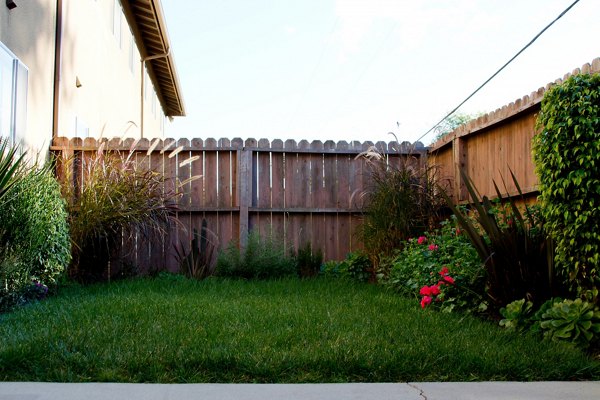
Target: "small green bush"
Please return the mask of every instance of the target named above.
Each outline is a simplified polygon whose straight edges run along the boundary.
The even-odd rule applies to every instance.
[[[403,250],[398,250],[394,256],[384,259],[380,266],[378,276],[383,285],[405,295],[418,297],[424,287],[434,286],[439,282],[444,282],[444,276],[450,277],[453,282],[449,285],[439,285],[440,295],[435,295],[437,305],[443,310],[450,311],[455,309],[470,310],[482,310],[487,307],[484,301],[486,273],[475,249],[470,243],[467,237],[454,227],[454,223],[450,221],[444,221],[440,229],[431,232],[417,238],[410,238],[406,243]]]
[[[46,285],[54,285],[58,277],[67,267],[71,259],[70,240],[65,203],[61,196],[60,187],[49,166],[39,169],[32,167],[15,183],[9,200],[0,204],[0,225],[3,229],[0,246],[2,251],[0,255],[0,274],[4,295],[14,295],[33,282]]]
[[[248,237],[248,241],[245,250],[242,254],[237,243],[232,242],[223,250],[219,252],[215,274],[219,276],[248,279],[268,279],[279,278],[296,274],[297,270],[296,258],[286,255],[283,244],[273,237],[261,237],[257,232],[251,232]]]
[[[346,279],[362,282],[368,282],[373,275],[373,266],[368,256],[362,251],[356,251],[348,254],[344,260],[339,262],[335,261],[329,261],[322,266],[321,273],[323,276]]]
[[[298,267],[298,275],[303,278],[308,278],[317,276],[319,274],[323,260],[323,253],[321,249],[313,251],[311,243],[307,242],[305,245],[299,248],[295,256]]]
[[[556,242],[556,269],[564,280],[569,282],[572,287],[583,290],[599,287],[600,281],[600,232],[598,225],[600,214],[600,75],[583,74],[574,76],[545,92],[537,122],[538,133],[533,140],[533,154],[539,183],[540,197],[544,217],[547,222],[546,228]]]
[[[70,260],[70,241],[65,204],[60,192],[60,187],[49,166],[38,170],[33,169],[24,175],[15,185],[15,196],[3,208],[0,214],[1,225],[6,229],[5,238],[6,245],[12,248],[20,262],[29,268],[31,279],[48,284],[55,283],[57,276],[64,271]]]

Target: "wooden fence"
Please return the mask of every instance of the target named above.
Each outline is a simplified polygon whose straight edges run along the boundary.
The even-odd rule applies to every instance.
[[[462,203],[470,202],[459,172],[462,167],[468,174],[481,194],[493,198],[497,196],[493,184],[494,180],[504,194],[512,196],[517,194],[517,190],[511,179],[510,171],[513,171],[525,196],[533,200],[538,193],[537,188],[538,182],[532,158],[531,140],[536,132],[535,126],[544,92],[554,85],[560,83],[571,75],[600,72],[600,58],[596,58],[591,64],[586,64],[552,83],[494,112],[485,115],[459,128],[428,148],[428,164],[440,166],[440,178],[450,183],[455,201]],[[506,183],[506,191],[504,190],[503,179]]]
[[[374,144],[370,142],[302,142],[276,140],[208,139],[170,139],[150,141],[143,139],[135,145],[136,158],[150,168],[164,174],[168,188],[175,188],[180,192],[178,219],[182,223],[158,244],[134,243],[135,262],[143,268],[153,265],[163,265],[172,270],[177,269],[173,248],[190,242],[193,228],[199,229],[204,218],[221,248],[233,240],[244,245],[248,232],[255,231],[263,235],[272,235],[283,240],[289,250],[310,243],[314,249],[322,249],[326,260],[341,260],[349,252],[363,247],[360,239],[356,234],[361,221],[361,195],[367,188],[369,180],[364,160],[355,157]],[[375,145],[392,164],[411,155],[420,163],[438,166],[441,182],[448,182],[455,201],[461,203],[470,202],[459,172],[461,168],[466,171],[481,194],[492,198],[496,196],[494,181],[510,196],[517,194],[509,171],[514,172],[525,195],[534,200],[537,193],[537,182],[531,152],[531,140],[536,131],[535,124],[545,90],[563,80],[559,79],[533,93],[461,127],[426,149],[420,144],[379,142]],[[51,148],[54,152],[75,156],[79,161],[74,163],[80,175],[86,160],[102,143],[93,139],[76,139],[56,138]],[[128,151],[134,143],[133,139],[105,140],[107,148],[116,151]],[[571,73],[600,73],[600,58]]]
[[[104,141],[107,150],[128,152],[133,146],[136,160],[149,168],[164,174],[166,187],[175,188],[180,194],[178,202],[179,211],[177,217],[180,222],[162,242],[151,244],[140,241],[133,244],[133,261],[145,270],[151,265],[164,265],[171,270],[176,270],[177,266],[174,248],[183,244],[189,246],[193,229],[200,229],[203,218],[207,221],[208,229],[215,233],[220,248],[234,240],[244,245],[248,232],[255,231],[264,236],[270,235],[283,240],[288,249],[297,249],[309,242],[314,250],[321,249],[326,260],[341,260],[351,251],[362,248],[361,241],[357,234],[361,219],[362,194],[368,186],[368,173],[364,159],[355,156],[373,146],[371,142],[321,142],[266,140],[219,139],[141,140],[136,143],[131,138],[123,141],[118,139],[106,140],[57,138],[51,148],[55,153],[75,157],[74,172],[80,182],[84,178],[85,163]],[[377,142],[375,146],[381,153],[386,154],[388,162],[395,163],[410,156],[421,162],[427,150],[421,144]]]

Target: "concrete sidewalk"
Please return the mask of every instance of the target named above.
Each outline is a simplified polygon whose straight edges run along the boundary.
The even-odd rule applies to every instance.
[[[187,400],[195,399],[218,400],[361,400],[365,399],[390,400],[502,400],[536,399],[553,400],[573,399],[582,400],[600,400],[600,381],[594,382],[535,382],[531,383],[509,382],[445,383],[373,383],[337,384],[128,384],[106,383],[80,383],[72,384],[54,383],[0,382],[0,400],[96,400],[102,399]]]

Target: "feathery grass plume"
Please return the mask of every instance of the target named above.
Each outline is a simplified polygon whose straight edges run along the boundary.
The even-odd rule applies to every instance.
[[[410,149],[404,154],[398,149],[398,155],[381,153],[376,147],[372,147],[357,156],[365,161],[369,179],[366,190],[362,194],[364,201],[364,218],[362,226],[362,233],[364,245],[372,261],[377,264],[380,256],[390,255],[395,249],[401,249],[408,238],[422,234],[434,226],[441,219],[439,214],[444,202],[437,185],[438,181],[437,167],[427,165]]]
[[[70,269],[70,276],[85,282],[94,281],[111,276],[110,265],[111,259],[121,263],[128,254],[127,244],[135,239],[144,241],[161,240],[175,222],[179,184],[169,185],[164,175],[147,167],[150,153],[136,150],[137,141],[126,151],[104,149],[107,142],[103,142],[96,151],[88,152],[75,151],[74,155],[63,161],[64,169],[63,192],[68,203],[72,240],[73,262]]]

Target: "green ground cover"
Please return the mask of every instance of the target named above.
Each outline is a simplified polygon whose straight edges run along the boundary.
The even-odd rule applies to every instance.
[[[574,348],[502,330],[496,324],[463,315],[421,310],[416,299],[406,299],[376,286],[329,279],[260,281],[236,281],[210,278],[200,282],[177,277],[163,277],[155,279],[141,279],[82,287],[68,287],[47,301],[36,303],[0,317],[0,380],[87,382],[92,381],[140,382],[338,382],[517,380],[571,380],[600,378],[600,364]]]

